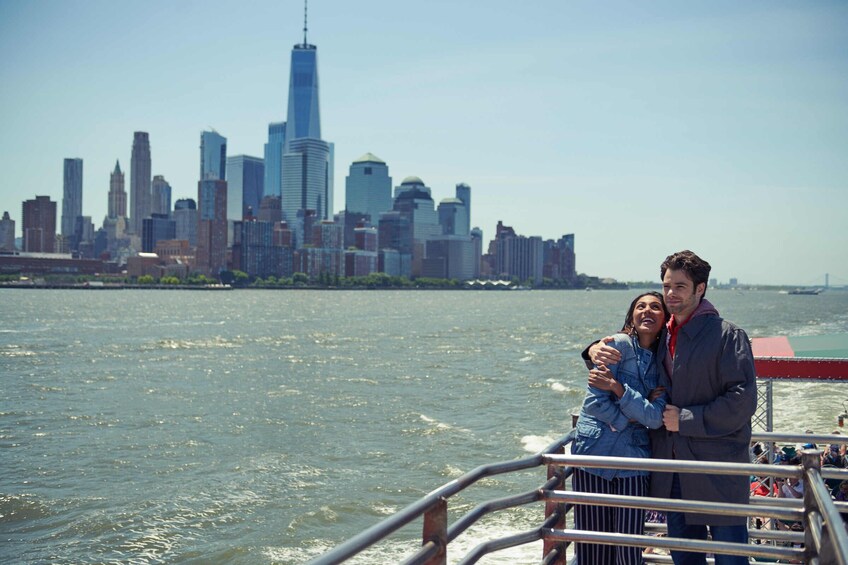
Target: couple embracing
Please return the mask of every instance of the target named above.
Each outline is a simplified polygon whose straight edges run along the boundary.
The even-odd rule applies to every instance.
[[[746,332],[720,317],[716,308],[704,298],[711,266],[689,250],[668,256],[661,266],[663,293],[649,292],[637,296],[630,305],[621,332],[593,344],[583,353],[590,370],[588,391],[579,418],[572,453],[582,455],[648,457],[694,461],[749,462],[751,419],[756,407],[756,389],[753,356]],[[749,477],[712,475],[707,473],[672,473],[576,468],[573,477],[574,491],[732,503],[748,503]],[[748,543],[746,517],[669,512],[667,516],[669,537],[706,539],[708,532],[714,541]],[[644,511],[627,507],[575,506],[575,525],[578,529],[635,534],[643,534]],[[641,548],[581,543],[575,547],[578,565],[626,565],[643,563]],[[675,565],[706,564],[704,553],[671,551]],[[716,565],[747,564],[746,556],[715,555]]]

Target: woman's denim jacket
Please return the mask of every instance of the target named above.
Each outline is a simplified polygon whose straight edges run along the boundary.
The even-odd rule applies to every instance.
[[[658,365],[651,351],[640,348],[629,335],[615,333],[614,342],[607,344],[621,351],[622,358],[619,363],[608,367],[617,381],[623,385],[625,393],[620,399],[612,392],[589,387],[578,420],[575,439],[572,445],[572,453],[580,455],[635,457],[651,457],[647,428],[657,429],[663,425],[662,415],[668,398],[665,394],[652,402],[647,401],[651,391],[657,387],[659,380]],[[608,480],[619,477],[647,475],[647,471],[621,470],[588,468],[584,470]],[[640,353],[641,365],[636,359]]]

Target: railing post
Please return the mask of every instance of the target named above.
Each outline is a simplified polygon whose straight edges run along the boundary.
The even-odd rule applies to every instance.
[[[812,528],[816,527],[821,528],[821,520],[816,525],[810,517],[815,514],[816,506],[813,490],[807,482],[806,477],[808,469],[814,468],[820,471],[822,451],[817,449],[805,449],[801,451],[801,461],[804,472],[802,479],[805,482],[803,495],[804,513],[804,563],[818,563],[818,552],[813,541]]]
[[[543,560],[552,550],[559,550],[559,557],[550,565],[566,565],[565,543],[545,538],[543,542]],[[556,529],[565,529],[565,504],[549,500],[545,501],[545,520],[560,508],[564,509],[563,510],[558,521],[552,526]],[[550,463],[547,467],[547,476],[548,480],[554,477],[558,470],[558,466]],[[563,473],[561,478],[553,489],[557,490],[565,490],[565,473]],[[565,446],[561,446],[555,453],[561,455],[565,454]]]
[[[426,561],[425,565],[447,565],[447,527],[448,523],[447,504],[447,500],[442,497],[424,514],[424,519],[422,541],[422,545],[432,542],[438,547],[438,553],[434,556]]]

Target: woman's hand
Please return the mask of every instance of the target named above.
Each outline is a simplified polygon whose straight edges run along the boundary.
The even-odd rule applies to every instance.
[[[611,371],[605,365],[601,364],[595,368],[590,370],[588,381],[589,386],[602,390],[613,392],[619,399],[624,393],[624,388],[614,377]]]
[[[596,365],[614,365],[621,361],[621,353],[616,348],[606,345],[614,340],[613,336],[608,336],[603,338],[597,343],[591,346],[588,351],[589,356],[592,362]]]
[[[662,386],[658,386],[652,390],[649,394],[648,401],[653,402],[664,395],[666,391],[666,388]]]

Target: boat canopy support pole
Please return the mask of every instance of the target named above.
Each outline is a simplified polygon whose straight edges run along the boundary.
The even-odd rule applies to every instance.
[[[447,534],[448,524],[448,506],[446,498],[442,497],[424,514],[423,537],[424,545],[430,544],[434,544],[437,550],[434,555],[425,562],[425,565],[447,565],[447,550],[448,538]]]

